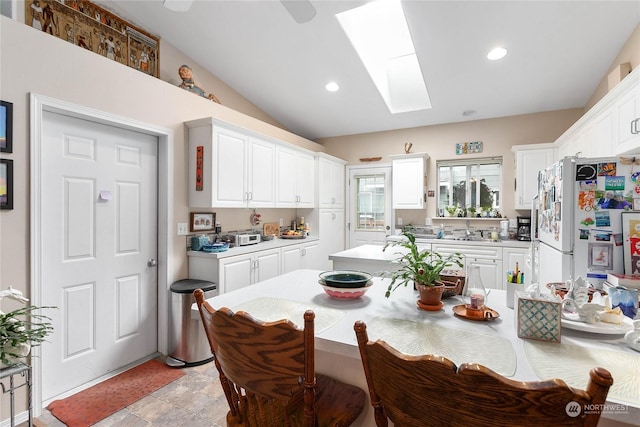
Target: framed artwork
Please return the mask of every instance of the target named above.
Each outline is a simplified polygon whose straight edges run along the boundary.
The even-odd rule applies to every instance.
[[[609,270],[613,268],[613,247],[611,243],[590,242],[588,246],[588,267],[598,270]]]
[[[0,209],[7,210],[13,209],[13,160],[0,159]]]
[[[193,213],[193,211],[190,215],[190,232],[211,231],[215,229],[215,225],[216,213]]]
[[[12,153],[13,121],[13,104],[10,102],[0,101],[0,152]]]
[[[624,274],[640,274],[640,212],[621,212],[622,230],[624,269]]]
[[[155,77],[159,78],[159,39],[140,29],[114,14],[87,0],[25,0],[25,24],[85,49]]]

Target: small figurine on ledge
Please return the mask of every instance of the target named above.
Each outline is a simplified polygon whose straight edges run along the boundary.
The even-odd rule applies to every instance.
[[[187,65],[181,65],[178,71],[179,75],[183,82],[178,86],[181,88],[211,100],[217,103],[222,104],[219,100],[215,95],[211,93],[206,95],[203,89],[196,85],[193,79],[192,69]]]

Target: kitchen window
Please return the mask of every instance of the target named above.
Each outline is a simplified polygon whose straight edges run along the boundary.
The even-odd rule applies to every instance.
[[[481,207],[485,210],[491,209],[500,210],[501,202],[501,187],[502,179],[501,175],[502,163],[502,158],[481,158],[483,159],[441,161],[437,162],[438,178],[438,215],[443,216],[447,207],[454,206],[460,208],[472,207],[477,209]]]

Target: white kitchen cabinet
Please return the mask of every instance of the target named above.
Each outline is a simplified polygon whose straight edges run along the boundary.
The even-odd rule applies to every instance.
[[[251,253],[217,259],[202,257],[189,257],[189,278],[211,281],[217,284],[218,292],[222,294],[280,275],[281,261],[281,249],[271,249]]]
[[[340,209],[319,209],[319,233],[318,268],[322,270],[333,270],[333,263],[329,259],[329,255],[343,251],[345,247],[345,223],[344,210]]]
[[[344,209],[345,201],[345,166],[346,162],[340,159],[321,153],[316,154],[317,163],[318,203],[319,208]]]
[[[467,258],[466,266],[472,266],[476,265],[480,268],[481,278],[486,289],[506,289],[505,284],[503,266],[502,260],[498,259],[493,260],[480,258]]]
[[[319,245],[319,241],[312,241],[282,248],[282,274],[283,274],[300,269],[321,269],[320,262]]]
[[[626,154],[640,154],[640,68],[636,68],[604,96],[573,125],[556,140],[554,144],[558,151],[558,158],[578,155],[582,157],[602,157]]]
[[[465,246],[457,244],[450,244],[435,242],[432,245],[432,251],[437,252],[444,256],[458,252],[464,256],[463,263],[468,272],[468,266],[477,265],[480,267],[481,277],[485,288],[504,289],[504,276],[502,256],[502,247],[496,246]]]
[[[276,150],[276,207],[283,208],[287,207],[304,208],[315,208],[315,160],[313,155],[305,151],[295,150],[282,146],[278,146]]]
[[[613,141],[615,154],[635,153],[639,153],[640,147],[640,82],[635,82],[625,95],[612,107],[614,119],[614,139]]]
[[[425,153],[414,153],[416,154],[396,155],[392,156],[392,197],[394,209],[423,209],[425,204],[425,198],[426,160],[430,157]]]
[[[186,123],[189,135],[189,206],[194,207],[275,207],[275,159],[276,147],[275,143],[262,140],[230,125],[226,127],[210,119],[202,119]]]
[[[530,268],[527,262],[527,257],[529,252],[529,248],[523,248],[503,247],[503,265],[504,271],[502,275],[503,281],[506,281],[506,271],[514,271],[517,263],[519,270],[523,272],[526,286],[531,283],[531,273]]]
[[[552,144],[534,144],[523,146],[513,146],[511,150],[515,152],[515,209],[523,209],[530,210],[532,206],[532,201],[538,191],[538,171],[543,170],[554,162],[554,155],[555,149]]]

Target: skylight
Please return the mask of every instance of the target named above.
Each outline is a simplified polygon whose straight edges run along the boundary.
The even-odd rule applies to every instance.
[[[431,104],[403,11],[400,0],[378,0],[354,9],[337,14],[337,19],[351,42],[392,114],[429,109]]]

